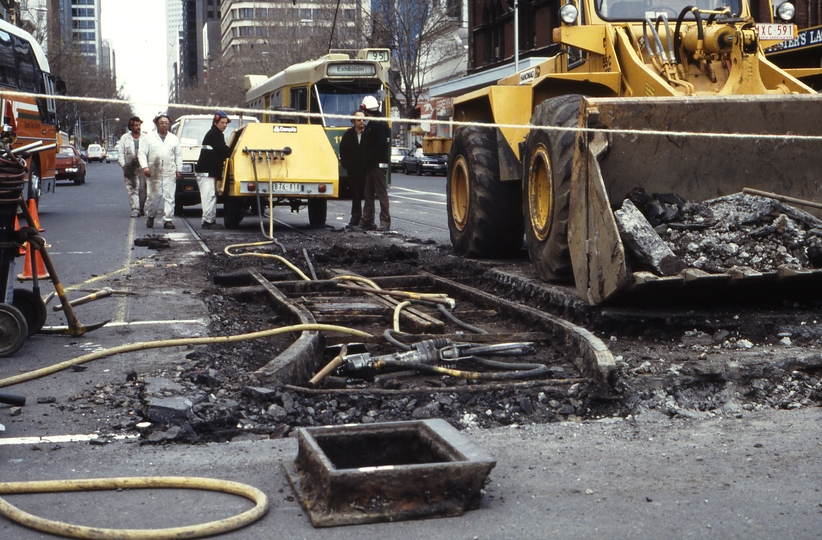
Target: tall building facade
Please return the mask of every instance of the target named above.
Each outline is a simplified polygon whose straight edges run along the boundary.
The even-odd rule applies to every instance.
[[[370,0],[307,0],[287,2],[272,0],[268,1],[224,0],[220,32],[221,47],[224,60],[247,56],[255,47],[261,47],[269,52],[298,50],[309,41],[326,44],[325,48],[354,49],[362,47],[368,33],[364,21],[370,20]]]
[[[179,101],[180,85],[180,55],[181,45],[183,38],[183,16],[182,18],[183,5],[182,0],[166,0],[166,64],[168,72],[167,76],[169,93],[169,101],[173,103]]]
[[[70,0],[71,20],[71,35],[73,40],[79,47],[82,54],[92,60],[99,68],[102,64],[102,41],[100,27],[100,0]]]
[[[208,23],[220,23],[220,0],[182,0],[182,39],[180,49],[180,80],[183,85],[197,85],[203,81],[205,66],[205,52],[208,48],[203,37],[207,35],[206,27]]]

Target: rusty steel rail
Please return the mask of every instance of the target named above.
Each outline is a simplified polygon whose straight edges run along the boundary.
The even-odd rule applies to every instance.
[[[584,379],[599,383],[613,384],[616,376],[615,362],[605,343],[589,331],[566,320],[527,306],[511,302],[468,286],[430,274],[369,278],[380,287],[431,291],[446,294],[459,302],[470,303],[488,313],[501,314],[496,319],[513,321],[527,331],[506,331],[496,334],[445,333],[445,323],[419,310],[419,325],[408,339],[418,340],[423,336],[449,337],[454,340],[487,343],[502,340],[541,340],[549,343],[568,360]],[[258,297],[261,291],[267,291],[269,301],[280,314],[294,320],[320,320],[305,306],[321,295],[315,302],[337,305],[337,324],[349,325],[358,321],[369,321],[373,324],[379,324],[366,305],[354,303],[349,286],[342,290],[335,280],[269,282],[257,269],[246,274],[252,281],[240,277],[238,281],[244,285],[256,282],[258,286],[245,286],[238,296]],[[273,379],[285,384],[305,387],[322,366],[322,346],[345,343],[346,338],[318,336],[309,337],[303,336],[283,353],[255,373],[264,381]],[[367,288],[362,293],[383,316],[398,302],[381,291]],[[545,379],[544,384],[562,384],[555,379]],[[368,342],[376,344],[385,342],[376,338]],[[333,317],[335,312],[331,311],[328,317]],[[222,284],[229,285],[226,279]]]

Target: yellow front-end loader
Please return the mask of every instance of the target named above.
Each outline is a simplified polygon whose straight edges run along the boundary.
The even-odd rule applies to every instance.
[[[607,0],[569,0],[560,10],[561,25],[553,30],[554,41],[561,44],[561,52],[540,64],[454,100],[454,121],[470,123],[456,128],[450,152],[447,190],[451,241],[458,255],[494,259],[517,254],[525,234],[529,254],[542,280],[574,280],[581,298],[595,304],[624,296],[626,292],[669,285],[698,287],[708,282],[730,284],[737,276],[706,276],[691,269],[657,279],[631,271],[613,214],[631,189],[642,187],[649,193],[675,193],[695,202],[730,194],[748,187],[813,201],[819,199],[822,140],[822,102],[815,92],[765,59],[746,0],[730,0],[729,5],[692,6],[673,0],[614,2]],[[766,280],[796,278],[796,273],[776,268]],[[809,270],[798,278],[819,278],[818,270]]]

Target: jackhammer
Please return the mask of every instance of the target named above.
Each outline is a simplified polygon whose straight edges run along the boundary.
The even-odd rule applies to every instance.
[[[374,357],[369,352],[347,355],[345,345],[335,359],[308,382],[309,386],[316,386],[322,378],[332,372],[341,377],[369,377],[378,372],[389,372],[413,370],[418,372],[477,380],[502,380],[535,378],[548,373],[548,368],[544,364],[499,362],[480,358],[475,354],[508,356],[508,355],[534,354],[530,343],[507,343],[483,346],[476,346],[469,344],[456,344],[445,337],[417,342],[411,345],[409,350]],[[468,361],[485,368],[500,370],[483,372],[458,370],[438,366],[437,364],[453,364],[459,361]]]

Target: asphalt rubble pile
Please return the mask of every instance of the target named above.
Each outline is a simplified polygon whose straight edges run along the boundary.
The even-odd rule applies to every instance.
[[[796,270],[805,270],[822,267],[822,220],[804,211],[770,198],[740,193],[700,202],[687,201],[675,194],[648,194],[638,187],[627,196],[643,214],[660,237],[685,266],[702,270],[709,273],[723,273],[733,268],[744,269],[748,268],[758,272],[770,272],[783,265]]]

